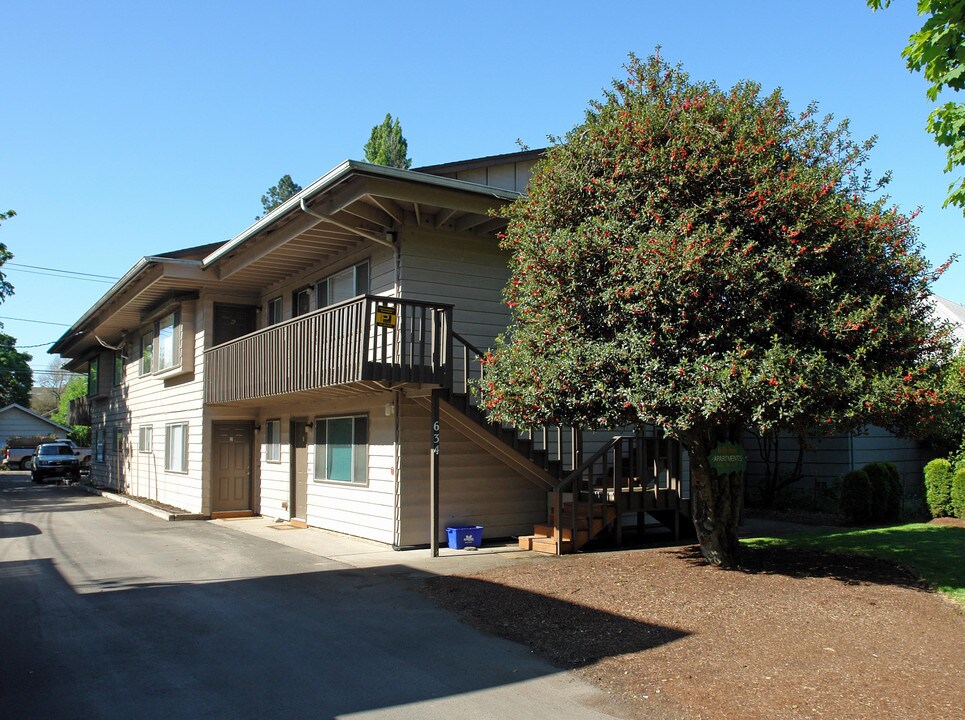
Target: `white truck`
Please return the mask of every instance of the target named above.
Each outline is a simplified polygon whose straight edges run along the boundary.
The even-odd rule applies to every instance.
[[[82,471],[89,470],[92,455],[91,448],[79,447],[72,440],[30,437],[10,437],[7,443],[2,461],[3,466],[9,469],[16,468],[23,470],[31,470],[34,452],[37,445],[47,442],[63,442],[71,446],[79,460]]]

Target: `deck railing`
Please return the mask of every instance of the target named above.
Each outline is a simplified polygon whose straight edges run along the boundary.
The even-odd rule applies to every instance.
[[[309,313],[238,338],[205,351],[205,397],[207,403],[230,403],[368,381],[425,383],[450,387],[452,382],[452,305],[367,295]]]

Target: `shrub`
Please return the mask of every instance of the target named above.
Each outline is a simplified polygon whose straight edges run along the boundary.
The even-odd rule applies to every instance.
[[[875,521],[888,522],[893,522],[898,520],[901,513],[903,489],[901,479],[897,469],[892,463],[884,462],[874,462],[866,465],[863,469],[868,475],[871,482],[872,493],[871,497],[872,513],[871,519]]]
[[[841,510],[844,516],[852,523],[859,524],[868,522],[872,517],[873,508],[872,503],[872,484],[868,474],[862,470],[855,470],[848,473],[843,477],[841,493]]]
[[[931,461],[924,467],[924,476],[926,495],[926,501],[933,517],[943,517],[951,515],[951,502],[952,468],[951,464],[947,459],[940,458]]]
[[[886,464],[895,472],[888,475],[888,482],[891,488],[885,519],[886,521],[897,522],[901,519],[903,507],[904,485],[900,475],[894,465]]]
[[[955,473],[952,479],[951,497],[950,495],[952,510],[955,517],[965,519],[965,468],[960,468]]]

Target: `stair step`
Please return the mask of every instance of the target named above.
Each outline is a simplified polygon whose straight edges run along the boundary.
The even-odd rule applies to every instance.
[[[539,537],[545,537],[551,539],[555,538],[555,528],[550,524],[536,524],[534,527],[534,536]],[[590,534],[588,533],[584,522],[583,527],[576,529],[576,540],[578,545],[582,545],[590,539]],[[565,527],[561,529],[562,538],[566,542],[573,540],[574,531],[570,528]],[[603,530],[604,524],[599,520],[594,523],[592,535],[594,536]]]
[[[543,540],[548,539],[548,535],[535,534],[531,535],[523,535],[518,537],[518,543],[521,550],[532,550],[532,543],[536,540]]]
[[[555,540],[551,538],[541,537],[533,537],[529,548],[533,551],[549,554],[556,554],[557,550]],[[565,540],[562,543],[561,551],[565,554],[573,551],[573,543]]]

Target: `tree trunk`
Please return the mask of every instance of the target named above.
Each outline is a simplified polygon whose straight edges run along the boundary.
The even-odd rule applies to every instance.
[[[741,432],[739,428],[713,428],[694,432],[683,439],[690,455],[692,514],[702,554],[709,564],[727,568],[738,566],[740,548],[737,534],[742,502],[743,474],[739,472],[719,474],[710,466],[709,457],[719,441],[727,441],[741,444]]]

